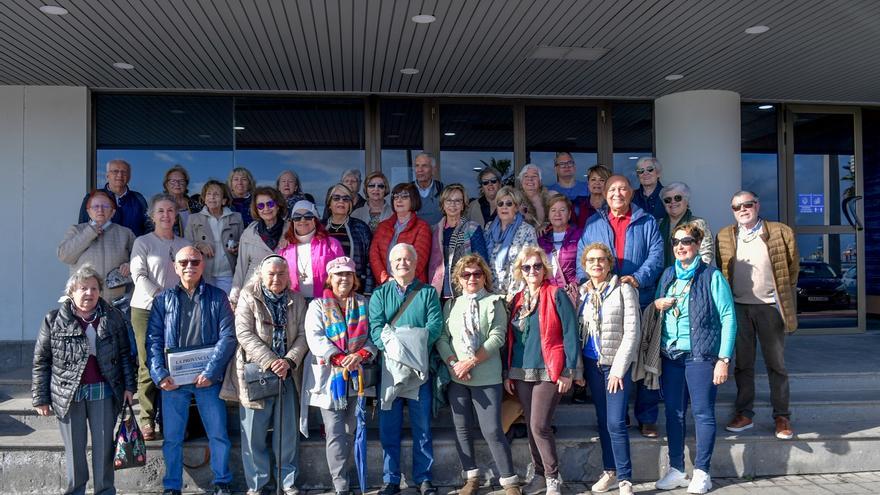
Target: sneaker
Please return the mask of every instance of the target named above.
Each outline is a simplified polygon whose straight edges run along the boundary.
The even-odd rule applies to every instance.
[[[775,418],[775,435],[778,439],[787,440],[792,439],[794,434],[793,433],[789,419],[785,417],[779,416]]]
[[[659,480],[655,484],[655,488],[659,490],[669,490],[682,487],[688,487],[689,481],[686,474],[674,468],[670,467],[666,474]]]
[[[563,484],[561,479],[557,478],[546,478],[546,490],[545,495],[561,495],[562,491]]]
[[[699,469],[695,469],[693,473],[692,479],[687,488],[687,493],[692,494],[706,494],[712,487],[712,483],[709,474]]]
[[[727,431],[736,433],[744,431],[753,427],[753,420],[741,414],[737,414],[729,424],[725,428]]]
[[[181,495],[181,491],[180,490],[172,489],[166,489],[162,492],[163,494],[164,495]]]
[[[425,480],[420,484],[419,489],[421,495],[437,495],[437,489],[435,488],[430,480]]]
[[[596,483],[591,486],[591,491],[597,493],[602,493],[610,491],[617,482],[616,471],[604,471],[602,475]]]
[[[633,489],[631,481],[627,480],[619,481],[618,489],[619,487],[619,495],[633,495]]]
[[[401,492],[399,483],[385,483],[379,491],[377,495],[396,495]]]
[[[546,478],[542,475],[535,474],[527,485],[522,488],[522,492],[526,495],[531,495],[542,492],[546,487]]]
[[[231,495],[232,491],[229,484],[221,483],[216,483],[213,488],[213,495]]]
[[[468,478],[465,483],[463,487],[458,491],[459,495],[473,495],[477,494],[480,486],[480,482],[479,478]]]
[[[295,486],[293,486],[288,488],[284,488],[284,495],[300,495],[300,490]]]
[[[640,426],[640,432],[643,437],[650,438],[654,439],[659,437],[656,424],[644,424]]]

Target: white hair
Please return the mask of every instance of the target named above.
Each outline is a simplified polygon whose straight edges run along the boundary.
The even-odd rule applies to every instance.
[[[649,166],[653,166],[657,172],[662,172],[662,166],[659,160],[655,157],[642,157],[636,162],[635,169],[642,168]]]
[[[399,243],[394,245],[389,252],[389,258],[393,258],[395,252],[400,249],[406,250],[413,258],[414,262],[418,260],[418,254],[416,250],[413,245],[406,243]]]
[[[128,170],[129,174],[131,173],[131,165],[126,161],[122,159],[112,159],[107,162],[105,168],[106,166],[106,172],[109,173],[110,171],[110,166],[115,163],[116,164],[120,164],[125,166]]]
[[[530,163],[525,165],[518,174],[517,179],[521,182],[525,174],[526,173],[531,170],[534,170],[538,173],[539,181],[543,184],[542,172],[538,166]]]
[[[683,196],[685,200],[689,201],[691,193],[689,186],[685,183],[676,181],[677,182],[672,182],[663,187],[660,192],[661,199],[666,193],[671,192],[678,192]]]
[[[417,154],[414,158],[414,160],[419,158],[421,157],[425,157],[429,159],[432,167],[436,169],[436,160],[432,153],[426,152],[422,152]]]

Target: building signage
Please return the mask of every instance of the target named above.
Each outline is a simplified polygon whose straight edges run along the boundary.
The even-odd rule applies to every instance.
[[[818,193],[820,194],[798,194],[798,210],[800,214],[820,213],[818,214],[824,213],[824,194]]]

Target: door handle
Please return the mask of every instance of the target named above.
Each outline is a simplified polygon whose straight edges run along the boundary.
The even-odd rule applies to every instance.
[[[849,224],[854,227],[858,231],[862,231],[864,228],[861,221],[858,217],[855,207],[856,206],[855,202],[863,199],[864,196],[858,195],[856,196],[851,196],[843,200],[842,207],[843,212]]]

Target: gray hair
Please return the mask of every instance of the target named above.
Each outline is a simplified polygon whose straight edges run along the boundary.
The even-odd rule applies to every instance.
[[[426,152],[422,152],[417,154],[414,158],[414,160],[419,158],[421,157],[425,157],[429,159],[432,167],[436,168],[436,160],[432,153]]]
[[[538,173],[539,181],[543,184],[542,172],[538,166],[530,163],[525,165],[521,170],[517,176],[517,179],[520,183],[525,173],[531,170],[534,170]]]
[[[99,291],[103,291],[103,278],[92,265],[87,263],[76,269],[69,277],[65,285],[65,295],[71,297],[75,289],[77,284],[83,283],[87,280],[92,278],[96,279],[98,283]]]
[[[389,260],[397,250],[402,249],[407,251],[413,258],[414,262],[418,260],[418,254],[416,250],[413,245],[406,243],[398,243],[393,246],[389,252]]]
[[[113,164],[118,164],[123,165],[128,169],[129,175],[131,172],[131,165],[126,161],[122,159],[111,159],[106,163],[105,168],[108,174],[110,170],[110,166]]]
[[[511,186],[504,186],[497,192],[496,197],[496,201],[503,199],[501,198],[510,197],[518,209],[522,205],[524,200],[522,193],[517,189]]]
[[[739,197],[747,195],[751,195],[757,203],[758,201],[759,203],[759,196],[755,193],[753,191],[747,190],[740,190],[733,195],[731,201]]]
[[[691,191],[689,187],[686,183],[677,181],[676,182],[672,182],[663,187],[660,192],[661,199],[666,193],[671,192],[679,192],[683,196],[685,200],[689,202]]]
[[[351,168],[353,169],[348,169],[343,172],[340,178],[343,180],[348,176],[355,176],[359,185],[362,181],[362,175],[360,170],[355,168]]]
[[[662,166],[659,160],[655,157],[641,157],[636,163],[635,168],[641,168],[649,166],[654,166],[657,172],[662,172]]]
[[[148,212],[148,217],[152,217],[156,206],[160,202],[165,201],[169,201],[177,207],[177,203],[174,197],[167,193],[160,193],[155,195],[151,198],[149,207]]]
[[[277,254],[272,254],[264,258],[257,267],[252,274],[246,285],[248,287],[252,286],[261,280],[263,267],[275,265],[283,265],[289,269],[289,265],[286,259]]]

